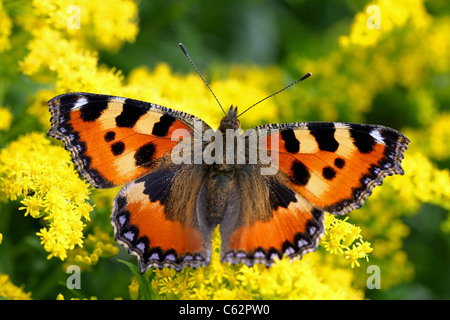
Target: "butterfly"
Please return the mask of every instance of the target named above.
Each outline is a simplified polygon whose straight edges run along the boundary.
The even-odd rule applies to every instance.
[[[152,103],[116,96],[77,92],[56,96],[48,102],[51,114],[51,128],[48,135],[63,141],[66,149],[70,151],[78,172],[94,187],[101,189],[124,185],[114,200],[111,220],[117,241],[137,257],[142,274],[150,267],[171,267],[178,271],[185,267],[207,266],[211,258],[211,240],[214,229],[219,225],[221,236],[221,260],[232,264],[243,263],[247,265],[262,264],[269,266],[284,256],[295,259],[315,250],[324,232],[325,211],[339,216],[360,208],[375,186],[380,185],[386,176],[404,173],[401,163],[409,141],[403,134],[386,126],[332,122],[303,122],[261,125],[232,137],[232,146],[242,136],[243,146],[228,154],[230,144],[225,146],[229,132],[239,132],[240,124],[236,107],[232,106],[221,121],[219,129],[214,130],[198,117]]]

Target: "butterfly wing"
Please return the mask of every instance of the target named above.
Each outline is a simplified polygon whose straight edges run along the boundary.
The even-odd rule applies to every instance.
[[[280,125],[274,128],[280,131],[267,136],[267,148],[274,154],[279,156],[279,169],[290,182],[291,187],[303,197],[315,205],[331,213],[341,215],[361,207],[367,197],[371,194],[374,187],[381,184],[385,176],[404,173],[401,164],[409,141],[403,134],[385,126],[342,123],[310,122]],[[277,141],[276,146],[272,148],[271,141]]]
[[[224,217],[220,227],[222,235],[222,248],[221,253],[222,261],[233,263],[244,263],[250,266],[256,263],[260,263],[269,266],[276,260],[285,255],[291,258],[301,257],[305,254],[315,250],[324,231],[324,211],[315,206],[289,187],[288,183],[280,176],[261,176],[259,166],[246,165],[242,167],[238,174],[240,201],[239,211],[233,216],[229,215]]]
[[[396,130],[382,126],[339,123],[314,122],[309,123],[273,124],[254,128],[261,142],[258,152],[264,152],[271,155],[279,170],[272,176],[264,176],[256,169],[247,176],[259,176],[261,181],[253,182],[250,186],[246,186],[245,179],[239,179],[242,197],[241,203],[249,203],[248,209],[241,209],[239,218],[226,217],[222,223],[222,248],[224,261],[235,263],[243,262],[249,265],[256,263],[272,264],[275,258],[279,258],[284,254],[290,257],[300,257],[307,252],[315,250],[324,230],[324,211],[340,215],[361,207],[376,185],[380,185],[387,175],[402,174],[401,160],[410,140]],[[248,164],[242,172],[250,170]],[[254,203],[256,199],[264,205]],[[257,164],[255,168],[262,169]]]
[[[63,141],[67,150],[71,152],[79,173],[92,185],[97,188],[106,188],[126,184],[115,198],[111,220],[115,230],[116,240],[138,257],[142,272],[153,266],[158,267],[171,266],[178,270],[185,266],[198,266],[209,263],[211,230],[200,229],[193,204],[197,199],[199,190],[193,187],[182,188],[184,181],[202,181],[202,173],[201,168],[183,164],[175,165],[172,161],[171,152],[181,139],[187,140],[192,147],[196,131],[208,130],[209,126],[194,116],[146,102],[118,97],[86,93],[67,93],[49,100],[52,127],[48,135]]]
[[[80,174],[92,185],[97,188],[107,188],[120,185],[144,175],[157,166],[159,160],[169,156],[172,149],[179,142],[178,138],[186,138],[194,135],[195,121],[201,124],[200,130],[205,130],[210,127],[198,118],[188,114],[146,102],[114,96],[75,92],[61,95],[54,98],[49,101],[51,116],[51,128],[48,135],[63,141],[67,150],[71,151],[73,159]],[[185,135],[177,135],[174,140],[170,138],[175,131],[185,133]]]
[[[200,227],[196,212],[198,195],[203,178],[203,169],[198,166],[178,166],[170,164],[145,176],[127,184],[119,193],[114,201],[112,219],[117,241],[128,248],[129,252],[137,256],[140,264],[141,272],[145,272],[149,267],[171,267],[178,271],[187,266],[196,267],[209,264],[210,256],[210,246],[212,229],[206,230]],[[187,189],[183,183],[187,178],[190,183]]]

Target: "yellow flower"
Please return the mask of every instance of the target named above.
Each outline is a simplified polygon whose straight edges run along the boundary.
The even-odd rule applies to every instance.
[[[414,275],[414,269],[406,254],[402,249],[404,240],[410,233],[409,228],[401,218],[416,213],[424,203],[430,203],[441,207],[449,211],[450,207],[450,173],[448,169],[440,169],[425,156],[436,137],[421,142],[421,137],[430,137],[430,128],[426,128],[415,131],[408,131],[407,135],[411,137],[411,147],[403,162],[404,176],[397,176],[389,177],[383,184],[382,188],[375,188],[374,192],[361,209],[351,215],[353,221],[363,226],[364,235],[369,239],[374,250],[370,254],[371,262],[380,266],[383,270],[383,286],[387,287],[402,282],[410,281]],[[358,257],[358,250],[367,250],[367,248],[355,248],[354,251],[349,251],[347,255],[349,261]],[[440,227],[445,228],[446,219]]]
[[[380,23],[379,28],[368,28],[368,20],[372,15],[376,19],[377,12],[367,13],[367,7],[361,12],[356,15],[352,27],[351,31],[349,36],[344,36],[339,39],[341,46],[346,46],[350,44],[356,44],[364,46],[373,46],[377,44],[383,36],[390,33],[394,28],[403,26],[408,23],[409,27],[418,28],[422,28],[430,24],[430,18],[422,1],[420,0],[403,0],[397,1],[381,0],[371,2],[368,6],[376,6],[379,10],[379,17]]]
[[[351,261],[351,266],[357,265],[359,267],[360,265],[357,259],[364,258],[368,259],[368,255],[372,250],[369,243],[361,240],[361,228],[347,222],[349,217],[342,219],[336,218],[335,216],[327,214],[325,221],[325,233],[320,243],[326,250],[333,254],[345,256],[344,258]],[[349,248],[353,243],[353,248]],[[355,243],[356,240],[360,241]]]
[[[137,300],[139,296],[139,283],[136,277],[132,277],[131,282],[131,283],[128,288],[129,288],[129,290],[130,298],[133,300]]]
[[[243,265],[236,273],[235,277],[242,287],[247,289],[248,290],[252,291],[256,289],[258,284],[258,279],[260,275],[259,268],[257,267],[248,267],[247,265]]]
[[[237,299],[237,290],[233,290],[226,288],[220,288],[214,292],[212,299],[215,300],[233,300]]]
[[[177,295],[179,292],[179,288],[178,290],[177,284],[173,277],[165,277],[159,281],[159,294],[165,294],[166,296]]]
[[[82,42],[87,43],[94,38],[97,46],[104,49],[118,49],[125,41],[129,42],[133,42],[138,32],[137,19],[137,5],[135,1],[127,0],[110,0],[107,6],[94,1],[84,0],[35,0],[32,2],[33,10],[40,19],[53,28],[66,33],[75,38],[79,38]]]
[[[211,94],[198,76],[193,72],[185,76],[173,74],[167,64],[161,62],[151,71],[144,67],[134,69],[129,76],[127,88],[124,89],[128,96],[180,110],[198,116],[213,127],[218,127],[222,112]],[[252,104],[274,92],[282,85],[280,73],[271,68],[264,69],[254,68],[234,67],[226,77],[226,80],[214,79],[210,84],[226,112],[232,104],[237,105],[241,112]],[[275,104],[274,99],[270,99],[256,109],[242,117],[243,126],[247,128],[264,122],[272,122],[280,111]],[[263,79],[271,79],[263,84]],[[150,89],[147,83],[153,83]],[[181,89],[184,94],[179,94]]]
[[[41,211],[44,207],[42,198],[36,194],[35,195],[26,197],[26,198],[21,201],[21,203],[25,206],[23,207],[19,207],[19,210],[26,210],[25,214],[23,215],[27,216],[29,213],[33,218],[37,218],[41,217]]]
[[[5,131],[9,129],[12,121],[13,117],[11,113],[8,108],[0,107],[0,131]]]
[[[190,288],[205,284],[206,279],[205,272],[205,268],[199,268],[189,273],[189,279],[188,283]]]
[[[75,264],[84,270],[91,270],[91,268],[97,264],[100,258],[108,258],[117,254],[119,250],[115,245],[115,240],[110,234],[103,231],[95,225],[93,228],[84,240],[83,244],[69,251],[67,258],[63,267],[66,269],[68,265]]]
[[[319,253],[306,255],[301,261],[297,260],[292,261],[286,258],[279,260],[269,268],[259,265],[250,267],[241,264],[234,266],[219,263],[220,251],[215,249],[220,248],[220,234],[216,228],[213,235],[211,265],[194,269],[186,268],[179,272],[175,272],[171,269],[154,270],[155,276],[152,282],[152,287],[163,298],[194,299],[360,299],[364,296],[360,290],[352,288],[352,282],[354,278],[350,271],[328,266],[321,261]],[[370,245],[361,242],[354,247],[358,248],[358,258],[364,258],[370,249]],[[341,276],[337,279],[332,275],[337,272]]]
[[[352,246],[352,248],[345,251],[344,255],[345,259],[350,260],[352,269],[355,265],[359,267],[360,265],[358,259],[362,258],[366,258],[368,261],[368,256],[367,254],[374,250],[370,247],[370,243],[366,242],[362,242],[356,243],[356,244]]]
[[[49,99],[49,97],[54,97],[59,93],[54,90],[44,89],[38,91],[31,100],[28,108],[27,113],[37,118],[37,119],[46,132],[50,129],[50,114],[47,102]]]
[[[411,208],[415,208],[420,204],[427,202],[442,206],[446,208],[450,208],[450,171],[447,169],[438,169],[433,163],[420,153],[412,153],[404,160],[405,176],[400,181],[397,177],[391,180],[392,185],[400,198],[404,200],[403,204]]]
[[[24,292],[22,288],[16,286],[10,281],[9,276],[4,274],[0,274],[0,297],[2,297],[11,300],[31,300],[31,293],[27,292]]]
[[[2,1],[0,1],[0,52],[1,52],[10,48],[10,43],[9,38],[11,34],[12,26],[12,22],[10,18],[6,12],[5,12]]]
[[[82,298],[84,299],[76,298],[71,298],[71,300],[97,300],[99,299],[95,296],[91,296],[90,298]],[[65,300],[64,296],[60,293],[59,293],[56,298],[56,300]],[[115,298],[115,300],[119,300],[122,298]]]
[[[440,161],[444,161],[450,158],[450,148],[448,148],[448,141],[450,141],[450,113],[442,113],[435,116],[430,125],[421,130],[409,130],[407,133],[411,138],[414,143],[411,147],[431,158]]]
[[[119,92],[121,77],[116,71],[98,67],[98,62],[97,53],[87,51],[79,47],[79,44],[65,39],[61,32],[52,29],[48,27],[44,27],[33,31],[34,38],[28,44],[30,51],[20,65],[21,69],[26,75],[35,76],[42,74],[42,71],[47,70],[55,73],[57,78],[56,86],[59,92],[78,91],[86,91],[108,93],[115,93]]]
[[[198,287],[194,288],[193,288],[192,292],[190,295],[190,299],[203,300],[209,300],[211,297],[212,292],[205,287],[203,284]]]
[[[63,260],[67,257],[67,250],[71,250],[76,246],[82,246],[84,222],[89,220],[89,214],[92,208],[87,202],[89,190],[87,184],[80,180],[75,170],[69,153],[60,146],[52,146],[43,134],[32,133],[19,138],[0,151],[0,191],[6,199],[14,200],[18,197],[23,197],[21,210],[25,210],[25,215],[29,214],[34,218],[43,218],[47,225],[38,232],[45,250],[49,253],[48,258],[55,256]]]

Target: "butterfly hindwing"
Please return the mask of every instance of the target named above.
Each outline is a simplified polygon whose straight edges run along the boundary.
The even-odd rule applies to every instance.
[[[159,160],[169,155],[174,146],[179,142],[175,139],[170,138],[176,129],[182,129],[176,132],[185,132],[187,137],[193,135],[194,121],[199,121],[206,128],[206,124],[194,116],[150,103],[126,98],[78,92],[60,95],[49,101],[52,129],[48,132],[51,136],[64,141],[67,150],[71,151],[73,160],[82,176],[96,188],[106,188],[120,185],[144,175],[157,166]],[[184,138],[180,135],[175,138]]]
[[[313,251],[317,248],[318,242],[324,231],[324,212],[305,199],[291,188],[279,175],[273,176],[261,176],[259,166],[245,165],[240,167],[238,175],[239,187],[239,210],[235,214],[235,219],[225,216],[221,224],[222,244],[221,256],[223,261],[233,263],[244,263],[251,266],[256,263],[260,263],[269,266],[285,255],[290,258],[302,257],[305,253]]]
[[[150,267],[171,267],[179,271],[186,266],[196,267],[208,264],[210,259],[210,245],[212,229],[205,232],[199,226],[197,214],[197,199],[202,180],[201,166],[176,166],[169,164],[145,176],[127,184],[119,193],[114,201],[112,219],[117,241],[125,246],[132,253],[138,257],[142,273]],[[189,193],[186,188],[180,188],[184,179],[190,179]]]

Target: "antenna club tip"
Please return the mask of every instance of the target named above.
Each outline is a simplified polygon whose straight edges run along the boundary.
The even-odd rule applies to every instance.
[[[299,81],[302,81],[306,79],[312,75],[312,73],[310,72],[308,73],[302,77]]]
[[[186,56],[188,56],[187,51],[183,44],[181,42],[178,44],[181,49]]]

